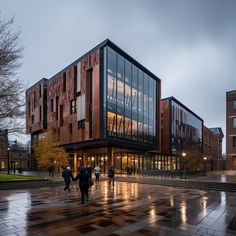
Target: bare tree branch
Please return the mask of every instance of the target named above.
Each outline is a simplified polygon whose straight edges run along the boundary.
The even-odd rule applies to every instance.
[[[24,132],[24,122],[23,122],[25,106],[24,98],[26,87],[16,76],[16,71],[21,65],[20,59],[22,59],[23,47],[19,46],[19,38],[20,32],[12,32],[12,26],[14,22],[14,17],[7,21],[5,21],[0,18],[0,129],[8,129],[8,133],[15,132]]]

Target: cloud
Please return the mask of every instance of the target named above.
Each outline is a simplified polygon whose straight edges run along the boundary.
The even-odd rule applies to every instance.
[[[225,1],[219,0],[151,0],[147,1],[139,0],[123,0],[117,1],[105,0],[97,1],[75,0],[67,1],[57,0],[33,2],[25,0],[19,1],[15,0],[9,1],[2,0],[1,5],[2,14],[8,17],[15,15],[16,23],[16,28],[20,26],[22,33],[22,40],[25,47],[25,54],[24,63],[18,74],[31,85],[43,77],[49,78],[102,41],[107,37],[155,74],[162,79],[162,97],[174,96],[193,111],[203,118],[208,127],[219,126],[225,131],[225,91],[236,89],[235,76],[236,46],[235,42],[236,36],[236,0],[230,0]]]

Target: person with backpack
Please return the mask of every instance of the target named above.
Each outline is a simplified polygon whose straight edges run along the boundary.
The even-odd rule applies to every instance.
[[[64,178],[65,184],[66,185],[64,189],[64,191],[68,190],[69,193],[70,191],[70,185],[71,179],[73,180],[72,170],[71,172],[70,167],[68,167],[64,169],[62,173],[62,177]]]
[[[79,186],[81,194],[81,204],[84,204],[85,196],[86,196],[88,202],[89,197],[88,193],[89,185],[89,175],[86,171],[86,168],[81,166],[80,171],[74,179],[74,181],[75,181],[79,180]]]

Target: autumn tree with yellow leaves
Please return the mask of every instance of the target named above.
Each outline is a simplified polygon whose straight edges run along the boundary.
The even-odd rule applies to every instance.
[[[49,132],[43,133],[39,138],[33,145],[33,150],[36,156],[38,167],[43,168],[47,168],[51,166],[55,166],[57,170],[59,166],[66,166],[68,163],[67,155],[65,151],[62,147],[60,147],[58,135],[57,134],[50,131]]]

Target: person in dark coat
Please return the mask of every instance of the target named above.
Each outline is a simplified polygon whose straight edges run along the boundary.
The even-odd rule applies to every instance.
[[[64,191],[68,190],[68,192],[70,192],[70,188],[69,188],[71,180],[71,179],[73,180],[72,170],[71,172],[70,167],[67,167],[67,168],[63,170],[62,175],[63,179],[64,177],[65,185],[66,185],[64,189]]]
[[[87,173],[89,176],[89,178],[92,178],[92,168],[89,164],[86,169]]]
[[[84,204],[85,197],[85,195],[88,201],[89,198],[88,194],[89,184],[89,176],[87,172],[86,173],[86,169],[85,167],[81,167],[80,171],[74,179],[75,181],[78,180],[79,180],[79,186],[81,194],[81,203]]]
[[[112,164],[113,165],[109,168],[108,172],[109,182],[109,186],[111,186],[111,181],[112,183],[114,188],[114,182],[115,174],[114,165]]]

